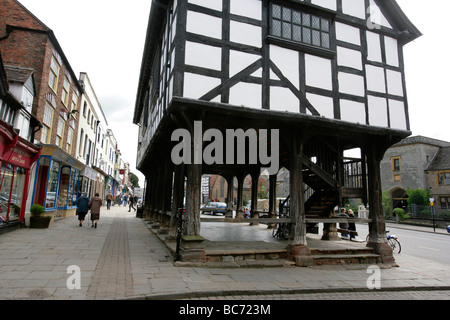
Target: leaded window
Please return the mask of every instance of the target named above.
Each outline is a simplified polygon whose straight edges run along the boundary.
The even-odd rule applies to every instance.
[[[327,18],[301,10],[294,9],[276,4],[272,4],[271,17],[271,35],[280,38],[293,41],[304,44],[326,49],[331,49],[331,20]]]

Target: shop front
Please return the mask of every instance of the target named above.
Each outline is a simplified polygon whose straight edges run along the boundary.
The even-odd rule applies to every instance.
[[[40,155],[41,149],[22,138],[8,125],[0,120],[0,217],[0,227],[7,227],[15,225],[20,225],[24,223],[28,195],[29,191],[31,171],[33,166]]]
[[[76,202],[79,194],[80,174],[84,169],[85,166],[80,162],[56,146],[46,145],[42,149],[42,154],[38,161],[35,172],[35,180],[32,204],[40,204],[45,208],[46,214],[58,218],[65,218],[76,214]]]
[[[97,177],[97,172],[93,169],[87,166],[86,166],[80,175],[80,179],[78,189],[78,197],[83,193],[87,195],[87,197],[92,198],[95,194],[95,185]]]

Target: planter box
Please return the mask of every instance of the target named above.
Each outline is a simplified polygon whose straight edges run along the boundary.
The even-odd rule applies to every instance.
[[[30,228],[48,228],[51,220],[51,218],[46,216],[42,216],[44,217],[30,217]]]

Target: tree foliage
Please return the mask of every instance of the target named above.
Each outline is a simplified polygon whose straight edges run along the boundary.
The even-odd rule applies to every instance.
[[[130,172],[129,180],[134,190],[134,188],[140,188],[139,183],[139,179],[135,174],[131,173]]]
[[[429,203],[429,198],[431,197],[429,188],[425,190],[423,189],[408,189],[408,196],[409,194],[408,202],[409,206],[414,204],[420,206],[427,206]]]

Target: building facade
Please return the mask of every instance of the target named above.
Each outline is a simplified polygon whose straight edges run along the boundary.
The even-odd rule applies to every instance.
[[[430,189],[432,194],[436,194],[436,198],[440,197],[436,192],[438,187],[445,187],[445,183],[436,182],[436,175],[446,170],[444,169],[437,169],[444,167],[445,152],[440,152],[450,146],[450,142],[443,141],[422,136],[413,136],[405,139],[389,148],[381,162],[381,169],[382,185],[383,191],[387,191],[392,201],[392,209],[399,207],[405,207],[408,197],[407,189]],[[438,155],[440,155],[440,163],[438,164]]]
[[[109,127],[92,85],[86,73],[81,73],[78,79],[52,30],[16,0],[4,0],[0,12],[0,51],[3,57],[2,72],[8,84],[4,89],[2,95],[2,114],[6,120],[5,135],[8,139],[2,141],[1,146],[11,159],[16,159],[14,143],[7,141],[26,141],[28,151],[23,151],[20,157],[25,164],[24,179],[14,179],[17,183],[28,180],[30,186],[20,199],[26,200],[27,213],[32,204],[43,205],[47,215],[54,217],[64,217],[74,215],[76,211],[76,200],[82,191],[91,196],[96,192],[104,196],[108,174],[113,174],[115,154],[110,154],[109,146],[113,145],[113,151],[118,150],[116,141],[108,142],[113,134]],[[2,168],[2,176],[15,177],[13,168]],[[32,168],[34,156],[39,150],[39,157]],[[19,215],[23,224],[25,215],[22,211]],[[111,162],[108,168],[108,158]],[[31,160],[24,160],[27,156]],[[11,207],[11,200],[7,205]],[[7,161],[1,163],[6,165]]]
[[[20,225],[24,222],[27,202],[30,186],[32,169],[42,150],[31,142],[35,130],[40,127],[40,123],[30,113],[28,101],[34,97],[32,72],[25,70],[11,72],[7,72],[0,54],[0,167],[1,171],[0,198],[0,233],[4,230]],[[25,75],[20,77],[16,73],[18,72]]]
[[[134,120],[140,127],[137,167],[147,178],[146,212],[150,216],[168,214],[173,224],[175,211],[183,202],[182,184],[187,177],[185,230],[185,236],[198,236],[200,231],[201,174],[217,174],[238,179],[237,217],[242,216],[242,181],[249,173],[252,177],[252,208],[256,208],[258,178],[262,169],[275,163],[276,170],[270,170],[270,185],[273,191],[276,187],[276,172],[281,166],[289,170],[290,210],[292,222],[291,240],[287,249],[289,256],[296,258],[303,249],[308,253],[306,236],[307,224],[328,219],[333,208],[347,198],[369,199],[372,214],[368,221],[371,232],[369,244],[387,260],[393,259],[385,243],[384,220],[381,209],[380,162],[387,148],[411,134],[410,130],[404,70],[403,46],[421,35],[395,1],[338,0],[272,1],[250,0],[159,0],[152,3],[138,89]],[[230,130],[272,150],[272,162],[262,155],[255,160],[255,152],[222,148],[219,142]],[[354,148],[361,149],[361,158],[348,160],[343,153]],[[200,249],[194,253],[187,251],[186,257],[205,258]],[[274,213],[276,192],[271,191],[270,212]],[[335,232],[330,228],[324,232],[333,238]],[[173,192],[169,186],[175,173]],[[174,161],[174,155],[182,158]]]

